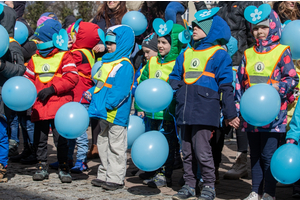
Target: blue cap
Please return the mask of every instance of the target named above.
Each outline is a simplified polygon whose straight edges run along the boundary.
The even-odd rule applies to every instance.
[[[53,19],[49,19],[45,21],[39,26],[38,26],[34,33],[34,37],[39,39],[44,42],[52,41],[52,37],[54,33],[59,33],[59,32],[62,27],[61,23],[58,21]]]

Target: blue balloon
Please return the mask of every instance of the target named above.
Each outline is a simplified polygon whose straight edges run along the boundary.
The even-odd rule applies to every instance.
[[[280,42],[281,44],[290,46],[292,57],[292,58],[296,60],[300,59],[300,42],[299,38],[300,32],[300,20],[295,20],[290,22],[286,25],[285,26],[283,30]]]
[[[171,87],[167,82],[160,79],[154,78],[150,79],[147,79],[137,86],[137,88],[135,92],[135,101],[139,107],[143,110],[147,112],[153,113],[161,111],[168,107],[172,100],[173,96],[173,91]]]
[[[145,124],[143,120],[143,119],[135,115],[130,115],[129,120],[127,135],[127,141],[128,149],[132,149],[131,148],[134,142],[139,136],[145,132]]]
[[[92,68],[91,73],[91,77],[94,83],[96,84],[97,82],[98,81],[93,78],[96,73],[97,73],[99,69],[102,65],[103,64],[102,61],[99,61],[95,63]]]
[[[16,21],[14,29],[14,39],[20,44],[22,44],[27,40],[28,36],[28,30],[27,26],[23,23],[19,21]]]
[[[144,33],[147,27],[147,20],[145,16],[140,12],[136,11],[129,11],[131,12],[127,12],[123,17],[121,22],[123,25],[127,25],[133,29],[135,36],[142,35],[140,34]]]
[[[131,157],[134,164],[140,169],[144,171],[153,171],[158,169],[162,166],[163,166],[167,159],[169,152],[169,146],[167,140],[163,134],[161,132],[157,131],[150,131],[143,134],[136,139],[132,146],[131,153]]]
[[[7,51],[9,47],[9,36],[5,28],[1,25],[0,26],[0,36],[1,40],[0,47],[0,57],[2,57]]]
[[[278,148],[273,155],[271,161],[270,166],[271,172],[274,178],[281,183],[286,184],[291,184],[299,180],[300,178],[300,149],[297,145],[288,143],[290,144],[285,144]]]
[[[241,99],[240,104],[240,111],[242,116],[246,122],[254,126],[258,126],[259,127],[267,125],[273,121],[277,116],[280,110],[281,100],[278,91],[272,86],[268,84],[259,84],[252,86],[246,90]]]
[[[56,113],[54,121],[56,129],[60,135],[68,139],[75,139],[80,136],[85,132],[88,127],[89,123],[89,117],[87,109],[81,104],[77,102],[69,102],[60,107]]]
[[[16,76],[7,80],[4,84],[2,88],[2,99],[6,106],[15,111],[24,111],[30,108],[35,103],[37,96],[37,91],[35,85],[28,79],[24,77],[20,76]]]

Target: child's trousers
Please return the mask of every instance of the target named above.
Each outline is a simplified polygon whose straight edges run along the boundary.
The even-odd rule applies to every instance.
[[[203,186],[207,186],[214,187],[215,177],[215,170],[213,157],[211,148],[210,144],[210,140],[212,136],[212,130],[215,129],[211,126],[195,125],[182,125],[181,128],[182,152],[183,156],[184,175],[183,177],[186,184],[193,188],[197,187],[196,186],[197,172],[197,161],[200,165],[200,169],[203,181]]]
[[[67,139],[61,136],[57,131],[55,127],[54,120],[55,119],[51,119],[49,120],[43,120],[35,122],[34,133],[34,147],[36,151],[37,159],[38,161],[47,162],[47,145],[49,130],[49,125],[51,124],[54,140],[55,145],[57,148],[57,157],[59,164],[67,163],[68,159],[67,155],[68,153],[68,143]]]
[[[100,119],[100,123],[101,131],[98,136],[97,143],[98,150],[101,163],[99,164],[97,178],[103,181],[120,184],[124,184],[124,182],[126,171],[126,167],[127,157],[126,153],[127,147],[127,127],[120,126],[109,122],[103,119]]]

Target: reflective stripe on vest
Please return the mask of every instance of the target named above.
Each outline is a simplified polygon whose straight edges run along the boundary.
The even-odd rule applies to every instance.
[[[184,78],[184,82],[187,84],[192,84],[194,83],[203,75],[215,78],[215,74],[210,72],[205,71],[207,63],[210,59],[215,53],[216,51],[221,50],[225,50],[220,46],[213,46],[213,47],[203,50],[195,50],[192,48],[188,48],[184,53],[184,60],[183,64],[184,72],[183,76]]]
[[[32,56],[32,59],[34,67],[34,71],[37,75],[37,76],[42,83],[47,83],[51,81],[54,77],[55,76],[61,77],[62,75],[56,73],[60,66],[64,55],[67,52],[63,51],[65,52],[60,52],[56,54],[51,57],[44,58],[36,54]]]
[[[263,53],[257,52],[254,47],[246,50],[245,53],[246,64],[245,71],[248,77],[248,82],[245,83],[250,85],[251,86],[256,85],[256,84],[261,83],[266,83],[270,84],[270,82],[275,83],[279,82],[271,79],[271,78],[277,65],[281,58],[283,53],[290,47],[288,46],[279,44],[271,50],[267,52]]]
[[[15,42],[21,46],[14,38],[10,37],[9,38],[9,43],[14,42]]]
[[[75,49],[70,52],[79,51],[80,51],[85,55],[88,60],[89,64],[91,68],[94,66],[95,62],[95,55],[93,51],[92,50],[92,54],[89,50],[85,49]],[[90,79],[91,79],[91,75],[89,76],[86,75],[81,72],[78,71],[78,75],[85,78]]]
[[[165,81],[168,81],[169,77],[169,75],[172,71],[176,61],[171,61],[167,63],[159,63],[158,61],[158,57],[156,56],[154,56],[150,58],[148,66],[149,68],[149,79],[152,78],[158,78]]]
[[[98,81],[97,82],[94,92],[94,93],[98,93],[104,86],[110,88],[113,86],[111,84],[107,84],[106,82],[109,76],[109,75],[114,68],[116,66],[123,61],[127,61],[128,62],[132,65],[129,59],[127,58],[121,58],[121,59],[111,62],[107,63],[103,63],[103,64],[98,71],[94,76],[93,78]]]

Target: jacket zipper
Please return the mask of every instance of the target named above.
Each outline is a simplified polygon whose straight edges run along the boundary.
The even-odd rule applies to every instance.
[[[185,98],[184,106],[183,111],[183,124],[185,124],[186,123],[184,119],[184,116],[186,107],[187,93],[187,86],[186,84]]]

